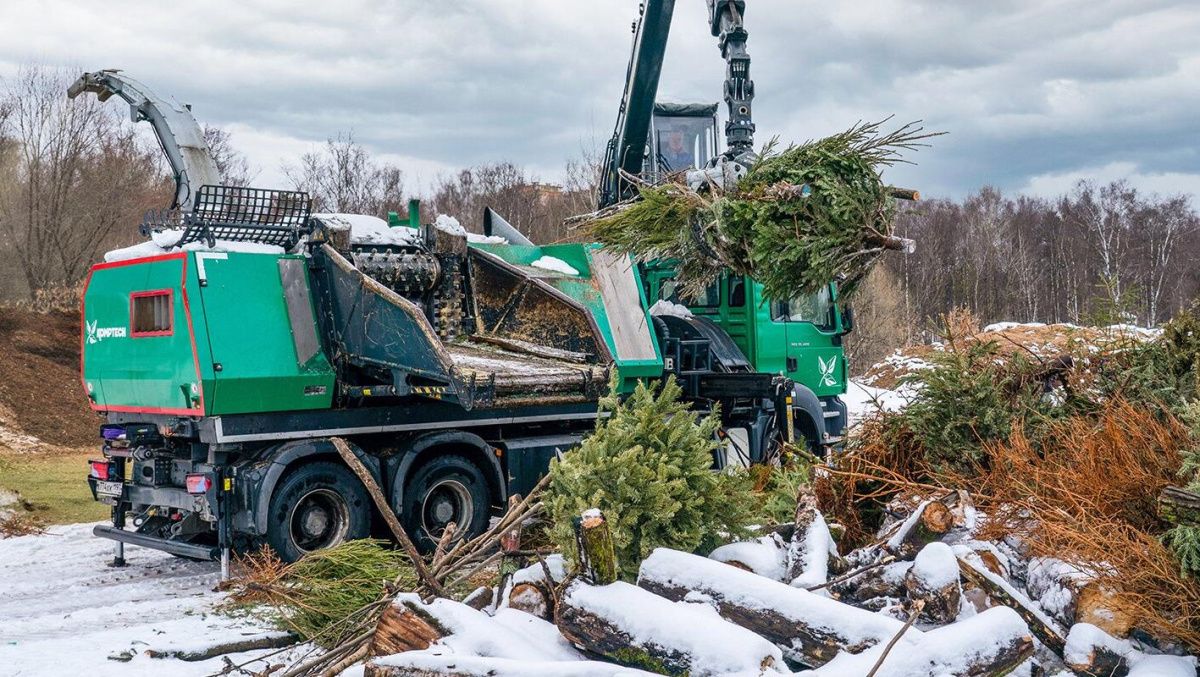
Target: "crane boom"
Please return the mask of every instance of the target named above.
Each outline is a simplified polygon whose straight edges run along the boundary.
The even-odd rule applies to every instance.
[[[646,0],[634,30],[634,42],[616,128],[607,148],[598,208],[603,208],[632,197],[637,187],[625,177],[643,174],[647,142],[676,0]],[[718,41],[727,66],[724,97],[729,109],[726,131],[726,159],[745,165],[753,151],[752,103],[754,96],[754,82],[749,78],[750,58],[746,48],[748,34],[743,24],[746,0],[707,0],[711,31]]]
[[[144,85],[114,70],[83,73],[68,89],[68,97],[72,99],[85,92],[95,93],[100,101],[106,101],[114,95],[118,96],[130,105],[132,122],[146,121],[150,122],[172,169],[176,185],[173,208],[190,210],[197,190],[203,185],[219,185],[223,183],[221,173],[204,138],[203,132],[188,108],[172,100],[160,97]]]
[[[622,176],[622,172],[632,175],[642,174],[650,126],[676,0],[647,0],[642,7],[640,17],[634,29],[634,42],[616,128],[607,148],[600,207],[608,206],[629,197],[634,187]]]
[[[742,160],[753,153],[753,138],[755,127],[752,121],[752,104],[754,96],[754,84],[750,76],[750,57],[746,49],[748,34],[743,23],[745,0],[708,0],[712,35],[719,38],[719,45],[727,65],[724,97],[729,109],[726,125],[726,154],[729,159]]]

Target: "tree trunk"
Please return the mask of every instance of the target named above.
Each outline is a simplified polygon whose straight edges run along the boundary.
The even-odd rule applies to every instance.
[[[619,664],[669,675],[689,675],[693,677],[741,672],[757,674],[782,662],[780,650],[762,637],[710,614],[697,613],[691,605],[674,603],[640,588],[619,581],[605,586],[593,586],[577,579],[569,584],[561,597],[556,612],[556,623],[562,635],[581,649]],[[704,558],[694,558],[734,573],[737,569]],[[760,581],[766,580],[746,572],[739,572]]]
[[[1129,672],[1127,654],[1131,653],[1131,647],[1093,625],[1083,623],[1074,625],[1068,635],[1064,661],[1069,668],[1077,674],[1089,677],[1125,677]]]
[[[1178,487],[1165,487],[1158,497],[1158,508],[1160,517],[1171,524],[1178,525],[1200,526],[1200,495]]]
[[[841,651],[857,653],[893,637],[904,625],[899,621],[864,610],[698,556],[665,549],[657,549],[641,566],[638,582],[639,587],[671,600],[682,600],[692,593],[705,599],[725,619],[771,641],[782,649],[789,659],[810,666],[819,666],[831,660]]]
[[[985,569],[982,565],[976,565],[970,559],[958,558],[962,578],[986,593],[988,597],[999,605],[1010,607],[1027,623],[1029,628],[1040,641],[1058,655],[1062,656],[1065,644],[1062,631],[1055,626],[1050,618],[1034,606],[1032,602],[1001,579]]]
[[[553,594],[543,586],[535,583],[527,582],[513,585],[508,595],[508,606],[549,621],[553,616]]]
[[[488,586],[480,586],[462,600],[464,604],[477,610],[481,610],[491,607],[495,601],[495,588]]]
[[[794,521],[794,527],[787,553],[787,572],[784,580],[797,587],[806,588],[825,583],[831,571],[837,573],[845,570],[844,563],[839,556],[824,517],[818,508],[815,494],[806,490],[798,498]]]
[[[434,618],[427,613],[397,600],[385,609],[377,625],[375,634],[370,647],[370,656],[384,656],[409,651],[424,650],[443,637],[445,633]]]
[[[615,548],[610,529],[602,512],[596,508],[585,512],[575,521],[580,570],[593,585],[607,585],[617,580],[618,572]]]
[[[905,576],[904,583],[910,606],[919,601],[923,603],[921,615],[925,620],[940,625],[948,624],[954,621],[960,609],[961,593],[959,582],[959,566],[951,547],[943,543],[932,543],[924,548],[918,555],[913,565]]]
[[[932,542],[939,540],[949,532],[954,525],[955,515],[946,502],[957,495],[952,493],[943,500],[931,500],[921,503],[905,521],[900,524],[883,545],[884,549],[902,559],[911,559],[925,546]]]

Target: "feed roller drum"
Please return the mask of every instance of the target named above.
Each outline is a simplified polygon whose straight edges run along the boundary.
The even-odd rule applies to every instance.
[[[433,289],[438,282],[441,274],[441,266],[435,256],[416,252],[368,251],[354,251],[351,256],[354,266],[365,274],[404,296],[422,295]]]

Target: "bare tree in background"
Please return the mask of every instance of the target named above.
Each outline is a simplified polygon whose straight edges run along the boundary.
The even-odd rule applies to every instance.
[[[562,223],[567,217],[595,210],[601,172],[598,154],[585,152],[581,156],[566,163],[563,186],[537,181],[523,168],[509,161],[478,166],[441,179],[434,185],[431,200],[437,212],[453,216],[474,233],[481,231],[484,209],[490,207],[532,241],[541,245],[577,239],[580,234],[567,229]]]
[[[247,158],[234,146],[231,133],[219,127],[210,125],[203,125],[203,136],[209,148],[210,153],[221,174],[226,185],[237,186],[250,186],[257,177],[257,172],[252,174]]]
[[[403,170],[393,165],[377,162],[372,158],[369,150],[355,141],[351,132],[328,140],[321,150],[307,153],[302,156],[297,166],[284,166],[283,171],[296,189],[308,192],[314,200],[314,208],[320,212],[357,213],[386,217],[388,211],[403,211],[405,203]]]
[[[26,66],[3,89],[0,106],[10,110],[0,135],[9,139],[0,187],[0,232],[9,255],[22,274],[28,292],[75,284],[108,247],[128,243],[146,209],[169,203],[169,182],[156,149],[143,141],[116,105],[107,107],[91,97],[68,100],[64,93],[74,74],[43,66]]]
[[[1140,215],[1138,227],[1140,242],[1145,251],[1143,258],[1145,262],[1142,286],[1145,290],[1148,323],[1155,324],[1166,319],[1169,314],[1162,312],[1168,284],[1179,285],[1182,277],[1173,265],[1179,245],[1200,227],[1197,216],[1190,208],[1188,199],[1183,196],[1175,196],[1156,203],[1146,204],[1139,209]]]

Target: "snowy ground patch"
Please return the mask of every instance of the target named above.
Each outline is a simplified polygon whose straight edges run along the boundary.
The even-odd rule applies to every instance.
[[[902,387],[896,390],[890,390],[872,387],[852,379],[848,384],[847,392],[841,397],[847,406],[849,422],[849,428],[878,412],[894,412],[902,410],[911,400],[915,394],[911,387]]]
[[[127,546],[127,568],[109,568],[114,543],[91,535],[91,523],[52,527],[44,534],[0,540],[0,576],[10,583],[0,599],[0,673],[13,676],[44,675],[155,675],[172,676],[211,675],[225,668],[221,657],[192,662],[169,658],[151,658],[147,653],[193,652],[220,644],[279,636],[279,631],[255,619],[231,618],[213,611],[225,595],[212,591],[220,577],[217,563],[186,561],[158,551]],[[273,650],[228,655],[236,664]],[[291,662],[281,655],[271,662]]]

